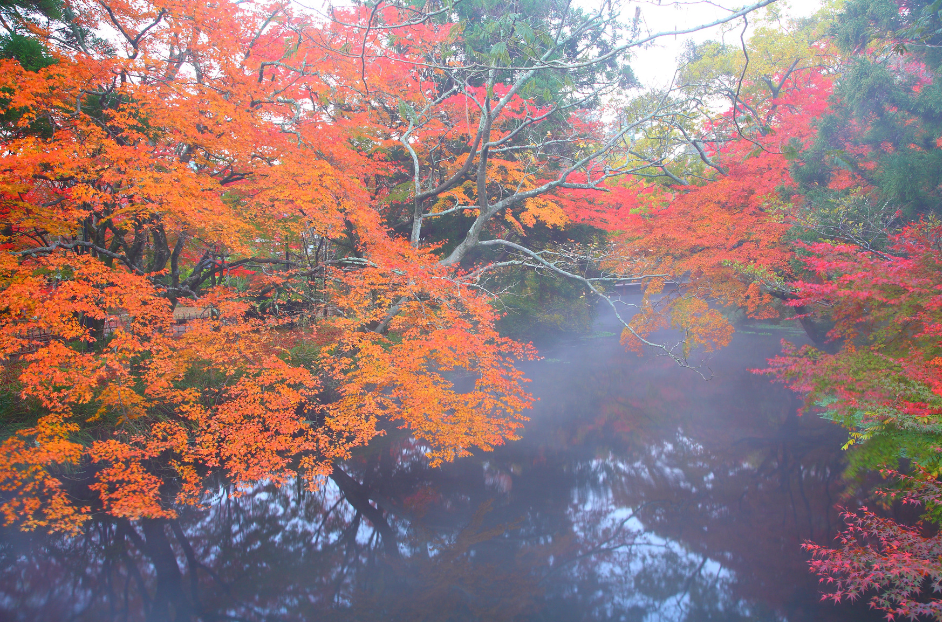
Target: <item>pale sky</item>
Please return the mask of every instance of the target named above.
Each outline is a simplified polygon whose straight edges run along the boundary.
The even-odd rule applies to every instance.
[[[620,0],[573,0],[573,5],[589,10],[597,9],[601,2],[615,1],[623,8],[623,23],[631,23],[637,7],[641,6],[641,22],[642,34],[649,34],[686,29],[715,21],[759,0]],[[670,82],[677,65],[676,60],[682,51],[686,40],[703,41],[710,39],[723,39],[720,26],[698,32],[674,37],[664,37],[634,52],[631,67],[644,87],[665,86]],[[822,7],[822,0],[776,0],[775,5],[786,16],[799,17],[810,16]],[[328,6],[346,6],[345,0],[295,0],[297,5],[325,16]],[[733,38],[737,43],[743,22],[741,18],[731,23],[733,30],[726,35],[727,40]],[[754,21],[750,19],[750,30]]]
[[[656,0],[640,4],[643,26],[645,30],[653,33],[683,29],[712,22],[746,5],[742,0],[737,1],[721,0],[714,2],[695,0],[681,0],[677,2],[659,2]],[[676,59],[683,50],[684,41],[690,39],[701,41],[721,38],[718,27],[692,34],[663,38],[653,45],[636,53],[630,65],[644,86],[664,86],[670,79],[676,67]],[[821,0],[779,0],[775,3],[784,15],[796,17],[810,16],[821,8]],[[726,35],[727,39],[733,38],[738,40],[743,21],[739,19],[731,32]],[[581,5],[589,9],[597,0],[582,0]],[[637,3],[630,3],[627,9],[633,15]]]

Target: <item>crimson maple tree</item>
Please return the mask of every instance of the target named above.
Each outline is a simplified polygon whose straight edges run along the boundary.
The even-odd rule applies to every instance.
[[[632,214],[614,224],[596,217],[596,211],[581,211],[582,219],[615,231],[619,255],[644,266],[651,277],[645,280],[645,297],[622,339],[627,346],[638,348],[646,336],[666,326],[682,331],[683,358],[696,346],[708,351],[728,344],[734,329],[716,305],[743,309],[748,317],[759,319],[779,317],[783,309],[779,301],[792,296],[788,282],[795,277],[793,243],[796,211],[800,210],[804,199],[793,175],[795,154],[811,144],[816,136],[815,122],[828,108],[833,79],[816,67],[797,68],[797,60],[788,70],[772,76],[777,84],[773,92],[757,93],[755,100],[739,103],[721,116],[708,118],[701,130],[707,137],[695,138],[680,124],[675,129],[694,153],[702,173],[687,163],[692,179],[685,180],[669,170],[679,164],[663,162],[649,174],[662,180],[618,188],[615,198],[631,193],[619,206]],[[746,106],[751,112],[748,124],[738,117]]]

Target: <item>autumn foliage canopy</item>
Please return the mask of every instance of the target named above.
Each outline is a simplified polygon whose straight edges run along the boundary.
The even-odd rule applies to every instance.
[[[171,516],[174,502],[199,502],[206,473],[222,470],[236,485],[266,479],[282,481],[299,473],[312,479],[378,433],[381,419],[407,426],[426,444],[433,462],[512,439],[529,401],[512,361],[530,352],[495,333],[493,309],[432,252],[395,235],[383,220],[384,195],[399,166],[390,155],[409,120],[398,111],[420,105],[438,86],[419,63],[439,42],[455,36],[449,23],[434,24],[390,8],[371,18],[397,28],[357,29],[360,11],[314,26],[281,4],[121,3],[71,3],[70,45],[56,45],[58,33],[34,28],[50,54],[43,67],[29,70],[13,59],[2,61],[3,146],[0,187],[3,228],[0,273],[0,348],[7,390],[17,396],[14,428],[0,447],[0,481],[5,519],[32,528],[76,529],[93,510],[130,518]],[[520,219],[562,218],[545,202],[526,205]],[[427,128],[413,142],[416,150],[433,149],[438,128]],[[445,109],[473,122],[457,96]],[[99,30],[117,31],[113,42],[96,38]],[[462,122],[449,140],[462,140]]]

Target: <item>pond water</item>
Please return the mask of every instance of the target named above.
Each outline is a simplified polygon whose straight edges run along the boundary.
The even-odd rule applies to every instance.
[[[709,382],[665,359],[626,353],[618,343],[616,319],[602,311],[592,334],[543,346],[544,359],[524,365],[538,401],[520,440],[434,470],[427,467],[421,447],[395,429],[339,468],[318,492],[262,485],[236,498],[221,488],[206,511],[187,508],[176,521],[94,521],[82,538],[61,538],[5,530],[0,535],[0,619],[29,621],[206,620],[407,620],[411,621],[750,620],[827,621],[883,619],[862,605],[821,603],[817,579],[809,574],[802,541],[831,542],[840,523],[834,505],[855,503],[842,497],[843,431],[813,416],[797,417],[798,399],[787,390],[749,372],[778,351],[780,338],[802,339],[799,333],[759,326],[744,327],[710,363],[714,376]]]

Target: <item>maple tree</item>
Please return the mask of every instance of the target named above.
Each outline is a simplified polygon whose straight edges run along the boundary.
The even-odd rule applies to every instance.
[[[362,78],[355,61],[330,53],[345,40],[342,28],[305,32],[283,7],[209,9],[181,6],[83,6],[82,25],[109,23],[123,35],[121,56],[78,39],[76,49],[52,49],[56,63],[34,72],[7,60],[3,89],[16,116],[4,130],[3,352],[12,366],[29,421],[3,444],[4,514],[24,525],[75,529],[89,509],[73,502],[58,474],[66,470],[85,470],[104,510],[121,517],[168,516],[171,501],[198,501],[205,469],[223,468],[235,482],[283,481],[300,469],[313,476],[329,470],[331,462],[376,434],[375,419],[392,411],[431,444],[432,456],[448,457],[510,438],[528,401],[508,356],[526,356],[526,349],[497,336],[487,303],[451,280],[435,256],[388,236],[364,186],[370,172],[384,168],[383,156],[350,147],[357,140],[370,140],[367,106],[353,107]],[[304,332],[283,333],[281,316],[263,313],[232,285],[231,271],[249,268],[255,271],[247,286],[257,299],[289,289],[330,305],[330,317]],[[311,253],[329,237],[347,234],[358,242],[351,256],[303,261],[290,256]],[[421,47],[439,42],[449,29],[418,23],[401,27]],[[302,365],[288,345],[301,337],[321,348],[315,365]],[[173,310],[183,298],[205,315],[175,332]],[[476,375],[472,390],[458,391],[445,377],[460,367]],[[51,137],[38,136],[27,128],[41,118],[54,128]],[[386,79],[394,81],[410,70],[390,62]],[[395,318],[384,319],[396,299],[403,299]],[[309,63],[330,74],[330,80],[304,68]]]
[[[583,219],[614,232],[619,256],[646,267],[645,296],[622,339],[630,348],[643,345],[642,337],[667,326],[681,331],[682,338],[674,350],[685,360],[697,346],[708,352],[728,344],[734,328],[717,306],[742,309],[749,318],[778,318],[784,309],[779,301],[793,297],[788,282],[795,276],[793,246],[797,213],[804,209],[804,192],[795,176],[796,158],[818,138],[817,120],[829,109],[833,85],[833,47],[821,38],[819,23],[793,25],[790,35],[766,26],[740,48],[711,42],[688,49],[688,61],[677,84],[653,99],[674,98],[680,105],[636,137],[627,157],[641,168],[639,181],[621,185],[617,201],[624,217],[608,220],[595,216],[609,207],[582,213]],[[729,100],[729,108],[718,114],[703,100],[719,97]],[[637,105],[650,106],[651,96],[646,96]]]

